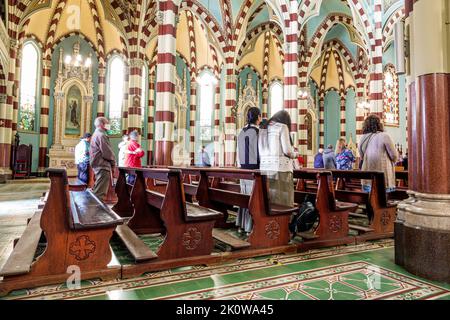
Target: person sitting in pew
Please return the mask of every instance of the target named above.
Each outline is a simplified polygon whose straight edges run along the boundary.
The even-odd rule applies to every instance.
[[[270,199],[272,203],[293,207],[294,203],[293,163],[293,160],[298,157],[298,153],[294,149],[292,139],[290,135],[291,121],[290,115],[287,111],[283,110],[276,113],[268,122],[268,127],[260,130],[259,141],[260,163],[260,169],[262,173],[268,176]]]
[[[262,120],[261,111],[257,107],[253,107],[248,110],[247,117],[247,126],[243,128],[238,137],[238,165],[243,169],[256,170],[260,168],[260,163],[258,147],[259,126]],[[244,232],[248,235],[251,231],[253,225],[251,216],[248,209],[240,208],[237,215],[236,224],[239,228],[239,233]],[[253,189],[254,180],[241,180],[240,182],[241,193],[250,195]]]
[[[362,160],[363,158],[362,171],[379,171],[384,172],[386,191],[389,193],[395,191],[396,184],[395,171],[395,164],[398,159],[398,153],[396,148],[392,139],[388,134],[384,132],[384,128],[379,116],[372,114],[365,119],[363,126],[363,136],[359,145],[359,150]],[[363,189],[366,193],[371,191],[371,180],[363,180]]]

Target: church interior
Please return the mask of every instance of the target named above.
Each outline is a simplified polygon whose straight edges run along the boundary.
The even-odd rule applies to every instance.
[[[450,2],[444,0],[20,0],[4,0],[0,10],[0,300],[56,299],[92,300],[450,300]],[[265,176],[258,170],[239,170],[238,137],[247,123],[247,112],[257,107],[265,120],[284,110],[289,114],[291,143],[304,163],[293,171],[296,205],[311,195],[319,217],[311,229],[292,235],[289,228],[294,210],[271,203]],[[88,183],[78,181],[75,149],[86,133],[94,133],[98,117],[106,117],[110,125],[107,136],[117,159],[123,135],[136,132],[143,153],[141,169],[117,167],[112,171],[107,194],[101,201],[92,194],[94,172],[90,170]],[[364,122],[369,115],[378,115],[401,160],[395,164],[395,192],[385,193],[383,172],[363,172],[359,147],[364,134]],[[353,170],[316,170],[314,164],[319,149],[335,146],[343,138],[356,159]],[[235,228],[238,208],[246,208],[253,219],[253,229],[246,234]],[[251,194],[242,194],[239,182],[252,180]],[[371,181],[368,193],[360,187],[363,179]],[[210,168],[204,168],[204,153],[210,161]]]

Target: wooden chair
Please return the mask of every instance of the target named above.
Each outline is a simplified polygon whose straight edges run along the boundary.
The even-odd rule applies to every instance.
[[[12,160],[11,158],[12,179],[21,178],[31,178],[32,162],[32,149],[33,149],[32,145],[23,145],[25,144],[18,145],[19,141],[17,139],[16,142],[17,144],[12,147]]]
[[[315,199],[315,206],[319,214],[319,223],[314,233],[300,233],[299,235],[304,239],[303,243],[298,246],[302,249],[306,249],[355,243],[354,237],[349,236],[349,226],[348,219],[349,213],[355,211],[358,204],[336,201],[333,184],[333,178],[332,173],[328,171],[306,170],[294,170],[294,178],[298,179],[297,188],[295,192],[295,201],[302,204],[308,195]],[[310,180],[312,183],[317,182],[317,189],[311,190]]]
[[[69,192],[66,170],[62,169],[49,169],[48,173],[51,181],[51,187],[42,212],[36,213],[30,221],[26,229],[0,273],[3,279],[0,283],[0,294],[5,295],[12,290],[39,286],[63,282],[67,280],[69,267],[74,266],[80,269],[80,280],[95,278],[107,279],[120,277],[120,266],[108,266],[112,258],[112,251],[109,244],[110,239],[115,228],[123,223],[122,219],[105,205],[89,191],[79,192]],[[36,250],[43,231],[45,233],[46,243],[46,248],[43,254],[35,258]]]

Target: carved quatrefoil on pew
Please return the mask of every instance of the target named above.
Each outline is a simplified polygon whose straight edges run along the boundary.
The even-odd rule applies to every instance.
[[[87,235],[83,235],[83,236],[78,237],[75,242],[71,243],[69,249],[69,253],[74,256],[77,260],[82,261],[88,259],[90,255],[94,253],[96,249],[96,245],[94,241],[90,240],[88,236]]]
[[[267,237],[272,240],[278,239],[280,235],[280,226],[278,222],[274,220],[271,220],[267,225],[266,223],[265,229]]]
[[[200,242],[202,238],[200,233],[197,228],[193,227],[189,228],[183,235],[182,245],[188,250],[195,250]]]
[[[389,212],[386,210],[384,211],[383,212],[381,216],[381,222],[383,226],[387,226],[390,223],[391,219]]]
[[[342,227],[342,218],[336,215],[335,215],[331,217],[329,221],[329,230],[333,232],[338,232]]]

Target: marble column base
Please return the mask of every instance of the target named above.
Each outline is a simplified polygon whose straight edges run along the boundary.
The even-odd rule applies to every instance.
[[[450,195],[433,195],[410,192],[410,198],[398,205],[398,216],[395,225],[395,262],[400,265],[413,274],[423,277],[430,280],[439,281],[450,283]]]

